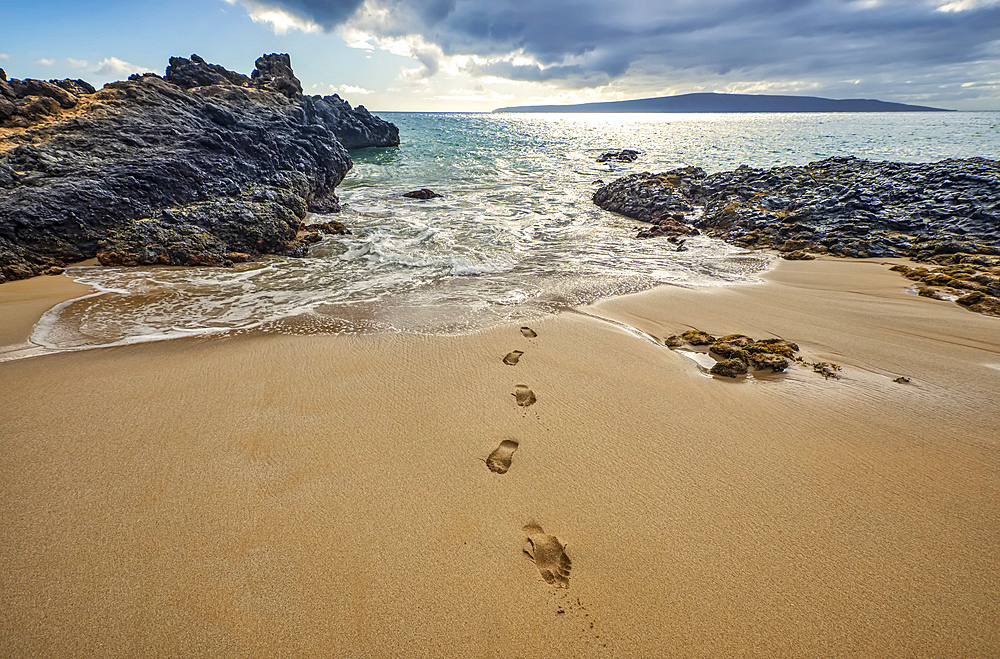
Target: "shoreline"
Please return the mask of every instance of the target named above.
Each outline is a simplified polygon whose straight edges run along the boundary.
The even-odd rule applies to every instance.
[[[460,336],[380,335],[293,335],[253,333],[138,344],[0,363],[4,430],[0,440],[0,576],[7,586],[0,626],[12,654],[84,654],[99,646],[116,654],[344,652],[360,654],[623,656],[642,654],[992,654],[1000,650],[1000,552],[994,540],[1000,533],[1000,443],[995,436],[1000,359],[1000,320],[904,292],[909,282],[876,261],[780,261],[761,284],[693,289],[662,286],[532,322],[533,338],[508,325]],[[713,332],[786,337],[809,357],[843,364],[842,379],[829,381],[801,366],[775,378],[739,382],[705,377],[689,359],[638,335],[661,338],[691,327]],[[572,561],[568,590],[551,586],[521,549],[532,522],[556,538]],[[519,442],[506,473],[493,473],[482,463],[507,440]],[[519,385],[538,398],[522,408]],[[512,367],[501,360],[514,350],[522,353]]]
[[[30,343],[30,338],[36,325],[47,311],[62,303],[70,301],[94,292],[92,287],[77,282],[63,275],[40,275],[32,278],[0,283],[0,308],[3,314],[3,319],[0,323],[0,363],[4,362],[4,357],[15,352],[38,348],[40,355],[52,352]]]

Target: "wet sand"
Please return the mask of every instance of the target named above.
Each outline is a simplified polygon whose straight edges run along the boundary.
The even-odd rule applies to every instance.
[[[45,312],[60,302],[91,293],[93,289],[63,276],[39,276],[31,279],[9,282],[0,285],[0,345],[0,356],[7,350],[22,346],[27,342],[34,325]]]
[[[763,285],[693,290],[664,287],[529,324],[534,336],[515,325],[459,337],[253,335],[179,340],[0,362],[0,636],[4,655],[267,655],[434,656],[891,655],[984,656],[1000,653],[1000,402],[1000,320],[905,292],[908,282],[876,261],[782,262]],[[706,377],[691,360],[652,341],[690,328],[793,339],[807,359],[839,362],[842,379],[827,380],[800,365],[781,376],[737,382]],[[0,327],[8,341],[25,332],[9,284],[0,286]]]

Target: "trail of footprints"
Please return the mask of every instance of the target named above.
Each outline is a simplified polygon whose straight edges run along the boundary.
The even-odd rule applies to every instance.
[[[543,579],[548,583],[558,588],[568,588],[571,565],[571,561],[565,551],[565,545],[560,542],[556,536],[545,533],[541,526],[533,520],[522,528],[525,538],[524,552],[534,561]],[[513,456],[520,444],[515,440],[505,439],[490,453],[485,462],[490,471],[499,474],[505,474],[512,464]],[[537,400],[533,391],[526,384],[517,384],[512,394],[518,407],[526,408],[534,404]],[[520,350],[513,350],[503,357],[503,364],[515,367],[525,352]],[[520,332],[524,338],[533,339],[537,337],[537,333],[528,327],[521,327]]]
[[[546,533],[537,521],[531,520],[521,528],[524,536],[523,551],[534,563],[544,581],[554,587],[553,593],[559,593],[555,602],[557,616],[569,615],[583,625],[581,633],[607,648],[603,638],[594,628],[594,623],[585,607],[578,598],[574,602],[567,594],[572,563],[566,551],[566,546],[554,535]],[[491,472],[502,475],[511,468],[514,456],[519,447],[519,442],[513,439],[503,439],[484,461]],[[526,384],[516,384],[512,393],[517,407],[526,408],[538,401],[534,393]],[[506,366],[516,366],[525,354],[524,350],[512,350],[501,359]],[[528,340],[537,338],[537,333],[529,327],[520,327],[520,333]]]

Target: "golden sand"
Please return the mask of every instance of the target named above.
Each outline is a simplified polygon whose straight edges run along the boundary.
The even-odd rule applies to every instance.
[[[76,282],[64,276],[39,276],[31,279],[9,282],[0,285],[0,355],[6,349],[10,349],[26,343],[36,322],[46,311],[62,301],[85,295],[93,291],[90,287]]]
[[[991,656],[1000,653],[1000,402],[1000,320],[905,292],[906,281],[876,261],[782,262],[764,285],[692,290],[665,287],[531,323],[457,337],[257,335],[181,340],[0,362],[0,646],[4,655],[602,656],[733,655]],[[706,377],[691,360],[652,341],[692,327],[712,332],[784,337],[798,343],[807,359],[841,363],[841,380],[827,380],[800,365],[777,377],[735,381]],[[26,333],[17,313],[16,285],[0,285],[0,327],[8,341]]]

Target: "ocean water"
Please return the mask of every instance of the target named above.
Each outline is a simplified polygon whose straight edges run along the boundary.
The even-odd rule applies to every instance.
[[[353,235],[325,237],[304,259],[273,257],[232,268],[69,268],[69,276],[95,287],[96,293],[51,309],[36,328],[31,341],[47,348],[75,349],[263,327],[292,332],[376,332],[459,333],[514,320],[522,321],[601,298],[648,289],[659,284],[710,286],[756,281],[774,259],[703,237],[688,239],[689,251],[677,252],[664,239],[635,240],[638,222],[600,210],[590,200],[599,179],[607,182],[629,173],[695,165],[712,173],[746,164],[757,167],[804,163],[836,155],[907,161],[932,161],[952,157],[1000,157],[1000,113],[798,114],[660,114],[608,115],[380,113],[400,127],[401,147],[353,151],[354,168],[338,190],[345,210],[336,218],[350,226]],[[635,163],[596,163],[601,152],[625,148],[642,152]],[[444,195],[431,201],[402,198],[401,193],[426,186]]]

